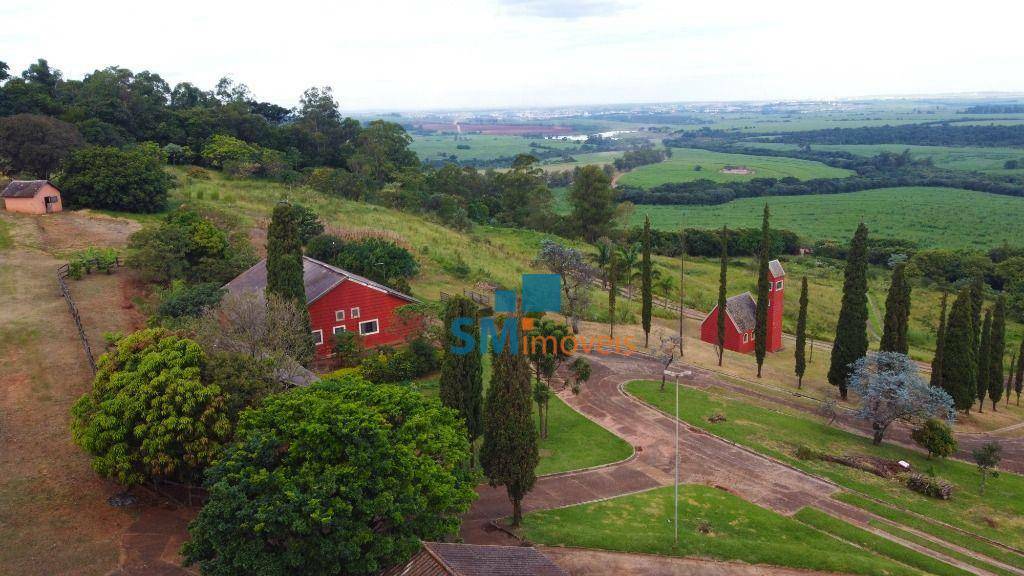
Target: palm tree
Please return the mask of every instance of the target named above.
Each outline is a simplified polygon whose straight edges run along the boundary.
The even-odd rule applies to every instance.
[[[634,244],[621,246],[619,249],[619,266],[622,277],[626,280],[627,292],[627,299],[631,300],[633,285],[633,281],[638,278],[640,273],[639,268],[641,248],[639,242]]]
[[[604,289],[607,290],[609,285],[609,277],[611,273],[609,268],[611,264],[611,256],[615,248],[614,244],[607,238],[600,238],[596,244],[597,254],[591,254],[590,258],[598,269],[603,272],[603,276],[602,280]]]
[[[668,298],[672,295],[674,288],[674,280],[669,276],[661,273],[660,269],[653,269],[652,274],[655,288],[663,297]]]

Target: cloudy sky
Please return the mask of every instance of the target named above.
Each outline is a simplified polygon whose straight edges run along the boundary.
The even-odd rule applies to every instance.
[[[757,100],[990,91],[1024,91],[1024,46],[1019,29],[1024,5],[1007,2],[940,3],[911,0],[863,0],[855,3],[717,0],[713,2],[606,0],[446,0],[442,2],[393,2],[389,0],[254,2],[176,0],[172,2],[59,2],[51,0],[4,0],[0,5],[0,59],[17,72],[41,56],[73,79],[110,64],[160,73],[170,84],[187,80],[209,88],[224,74],[248,85],[258,98],[292,107],[305,87],[330,84],[345,111],[371,110],[508,107],[700,100]]]

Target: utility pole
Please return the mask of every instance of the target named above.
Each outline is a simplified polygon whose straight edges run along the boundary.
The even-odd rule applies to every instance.
[[[693,374],[690,370],[680,372],[672,371],[665,369],[664,375],[674,377],[675,383],[675,470],[674,493],[674,529],[675,533],[674,537],[675,545],[678,546],[679,542],[679,483],[680,461],[679,438],[679,428],[680,424],[679,413],[679,376],[687,377]]]

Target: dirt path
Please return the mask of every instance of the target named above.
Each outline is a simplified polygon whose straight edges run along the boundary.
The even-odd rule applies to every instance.
[[[787,568],[691,558],[686,558],[641,554],[630,554],[588,549],[548,547],[537,547],[547,556],[572,575],[601,576],[619,576],[625,574],[633,576],[804,576],[826,573]]]

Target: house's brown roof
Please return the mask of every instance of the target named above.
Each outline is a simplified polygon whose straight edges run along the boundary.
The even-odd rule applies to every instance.
[[[22,181],[16,180],[9,183],[0,195],[0,197],[7,198],[33,198],[39,191],[43,187],[48,184],[53,185],[47,180],[42,180]]]
[[[769,262],[769,272],[773,278],[780,278],[785,276],[785,272],[779,260],[776,259]]]
[[[756,303],[750,292],[743,293],[726,299],[726,310],[729,316],[733,321],[738,331],[743,333],[754,329],[756,321]]]
[[[366,278],[306,256],[303,256],[303,278],[306,295],[307,305],[316,301],[342,282],[348,280],[382,291],[411,302],[418,301],[412,297]],[[264,259],[226,284],[224,288],[233,293],[250,292],[261,292],[266,288],[267,280],[266,260]]]
[[[425,542],[422,550],[407,563],[384,572],[384,576],[568,576],[568,573],[534,548],[518,546],[491,546]]]

